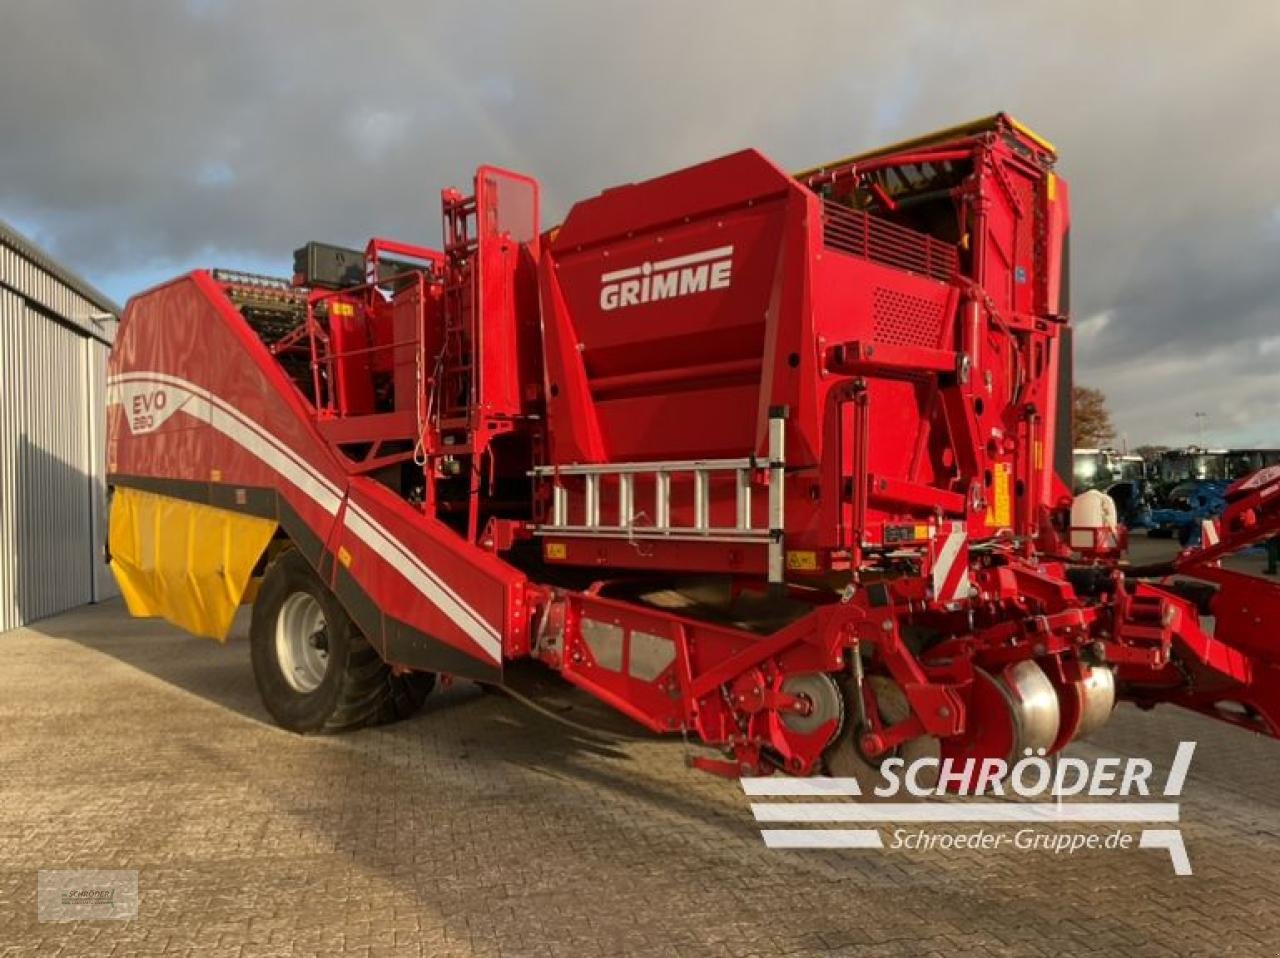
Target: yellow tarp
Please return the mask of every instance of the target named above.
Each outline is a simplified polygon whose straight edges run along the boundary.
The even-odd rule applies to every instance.
[[[275,532],[277,522],[204,505],[118,486],[112,497],[109,524],[109,539],[112,567],[131,614],[138,617],[160,617],[196,635],[225,640],[237,608],[245,596],[252,570]]]

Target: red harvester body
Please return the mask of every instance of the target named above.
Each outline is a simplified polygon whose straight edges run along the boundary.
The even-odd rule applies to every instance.
[[[111,360],[108,466],[114,488],[111,547],[130,607],[219,637],[258,577],[272,611],[254,615],[255,668],[319,672],[316,686],[258,678],[276,719],[301,731],[335,724],[307,706],[331,668],[337,618],[348,622],[397,676],[430,671],[501,683],[505,663],[532,657],[653,730],[692,733],[725,756],[696,760],[715,772],[861,773],[883,757],[926,746],[952,758],[1013,757],[1026,747],[1055,751],[1105,720],[1118,694],[1144,704],[1172,701],[1275,735],[1280,729],[1277,648],[1258,624],[1280,610],[1280,589],[1218,569],[1218,554],[1277,531],[1280,477],[1259,473],[1198,549],[1169,567],[1126,576],[1118,560],[1124,532],[1077,503],[1072,527],[1067,193],[1048,143],[1001,115],[794,175],[751,149],[576,203],[561,226],[541,233],[537,183],[515,173],[481,167],[470,195],[444,191],[442,250],[374,239],[360,259],[314,244],[301,250],[294,284],[199,270],[131,300]],[[301,553],[333,604],[291,653],[290,607],[279,556]],[[1200,580],[1199,590],[1159,583],[1174,570]],[[1201,630],[1199,612],[1217,614],[1216,637]],[[201,564],[202,549],[228,558]]]

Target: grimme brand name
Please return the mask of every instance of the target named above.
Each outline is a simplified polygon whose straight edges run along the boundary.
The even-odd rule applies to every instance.
[[[601,277],[600,308],[607,311],[729,287],[731,279],[733,246],[725,246],[687,255],[604,273]]]

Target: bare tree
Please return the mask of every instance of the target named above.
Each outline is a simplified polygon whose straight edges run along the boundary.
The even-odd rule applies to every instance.
[[[1106,402],[1106,397],[1102,390],[1090,387],[1075,386],[1073,390],[1073,445],[1078,448],[1104,447],[1114,440],[1115,430]]]

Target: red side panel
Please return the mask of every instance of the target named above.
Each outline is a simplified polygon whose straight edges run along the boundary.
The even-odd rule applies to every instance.
[[[359,626],[390,660],[490,678],[500,669],[504,635],[517,646],[523,643],[523,576],[368,478],[349,478],[339,458],[314,427],[310,407],[209,275],[198,271],[132,300],[122,323],[109,366],[108,470],[112,482],[277,518],[293,540],[330,580]]]
[[[207,274],[197,271],[137,297],[129,304],[109,360],[108,375],[114,401],[109,407],[107,456],[108,472],[117,476],[276,488],[322,538],[343,494],[345,472],[310,426],[307,403]]]
[[[543,303],[553,462],[628,461],[748,455],[756,447],[761,383],[766,374],[768,321],[778,281],[786,223],[803,211],[804,199],[789,177],[758,153],[747,151],[636,185],[617,188],[575,206],[554,239],[550,253],[552,272],[544,278]]]
[[[527,653],[528,643],[521,607],[524,578],[494,556],[474,548],[370,477],[353,477],[333,546],[341,564],[359,581],[374,603],[393,618],[411,624],[425,636],[455,636],[460,647],[480,649],[491,663],[507,658]],[[383,638],[389,659],[397,661],[395,626],[385,625]]]

